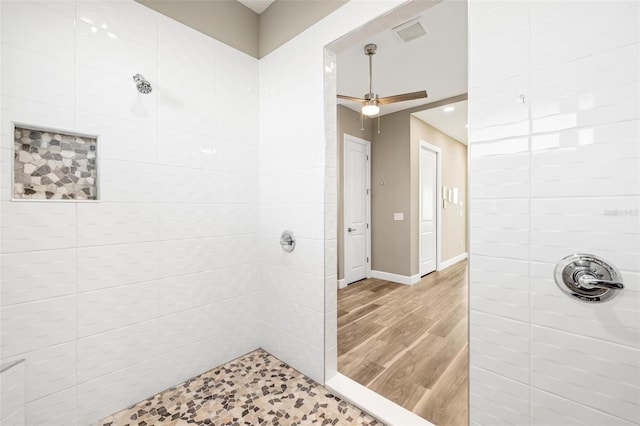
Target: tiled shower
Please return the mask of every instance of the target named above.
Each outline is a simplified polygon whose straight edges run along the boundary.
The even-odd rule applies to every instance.
[[[639,2],[573,2],[551,1],[511,2],[471,2],[470,9],[470,240],[470,412],[472,424],[552,424],[627,425],[640,423],[640,88]],[[554,267],[562,258],[575,253],[597,254],[621,269],[625,287],[615,298],[602,303],[587,303],[563,294],[554,281]]]
[[[24,379],[24,406],[6,397],[22,391],[3,379],[3,420],[25,414],[27,424],[88,424],[163,389],[260,346],[319,382],[335,373],[335,142],[335,117],[330,105],[335,95],[335,72],[330,51],[323,55],[323,46],[403,2],[350,2],[259,61],[131,1],[103,2],[1,1],[2,50],[1,149],[2,362],[25,358],[11,376]],[[638,392],[640,279],[639,258],[638,2],[470,2],[471,337],[471,424],[639,424]],[[12,122],[98,136],[100,202],[10,202]],[[592,306],[569,299],[556,288],[552,276],[554,262],[575,251],[596,252],[621,268],[627,288],[608,304]],[[283,229],[293,229],[299,243],[293,253],[284,253],[277,242]],[[139,72],[154,86],[152,94],[139,95],[131,78]]]
[[[25,408],[27,424],[71,425],[89,423],[259,346],[256,304],[259,247],[258,194],[258,61],[132,1],[106,2],[2,1],[2,45],[2,361],[25,358]],[[12,122],[98,136],[99,202],[10,201]],[[139,73],[152,83],[152,93],[139,94],[131,77]]]
[[[0,415],[3,419],[25,417],[27,424],[88,424],[170,386],[261,346],[320,383],[324,378],[325,227],[324,222],[324,139],[322,46],[387,9],[392,3],[349,5],[326,30],[308,32],[321,55],[311,62],[289,43],[261,62],[132,1],[1,1],[2,24],[2,229],[2,361],[26,360],[12,377],[25,376],[24,405],[10,403]],[[99,202],[11,201],[12,122],[98,137]],[[302,111],[292,101],[310,84],[318,84],[316,116]],[[281,250],[278,237],[283,229],[293,230],[298,246],[291,255]],[[139,94],[131,77],[140,73],[153,87],[151,94]],[[3,396],[15,395],[8,380],[3,382]],[[282,64],[299,67],[283,73]],[[300,99],[310,106],[312,98]]]

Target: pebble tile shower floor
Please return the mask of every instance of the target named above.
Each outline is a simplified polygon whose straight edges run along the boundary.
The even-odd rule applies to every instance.
[[[309,424],[326,425],[384,425],[354,406],[334,396],[325,388],[263,350],[259,349],[221,366],[217,367],[176,386],[168,389],[100,421],[101,426],[201,425],[305,425]]]

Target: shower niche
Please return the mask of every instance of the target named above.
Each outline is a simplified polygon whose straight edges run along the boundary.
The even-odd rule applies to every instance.
[[[14,129],[13,177],[12,200],[88,200],[98,200],[97,137],[15,124]]]

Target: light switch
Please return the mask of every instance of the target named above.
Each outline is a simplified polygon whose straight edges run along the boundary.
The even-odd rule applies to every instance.
[[[402,213],[394,213],[394,221],[400,221],[404,220],[404,214]]]

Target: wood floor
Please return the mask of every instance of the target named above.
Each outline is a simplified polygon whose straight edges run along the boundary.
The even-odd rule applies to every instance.
[[[377,279],[368,279],[352,284],[338,292],[338,370],[343,374],[439,426],[467,425],[468,415],[467,261],[462,261],[440,272],[433,272],[411,287]]]

